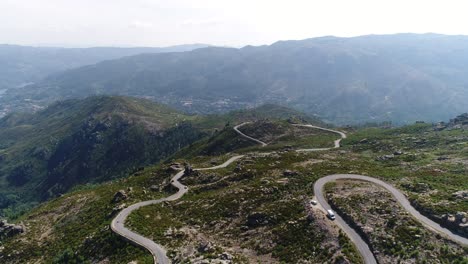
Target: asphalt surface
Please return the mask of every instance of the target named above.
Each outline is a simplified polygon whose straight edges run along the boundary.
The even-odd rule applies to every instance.
[[[468,239],[457,235],[422,215],[412,206],[403,193],[391,185],[375,178],[363,175],[345,174],[336,174],[320,178],[314,185],[314,191],[316,199],[320,205],[325,211],[331,208],[323,195],[323,188],[326,183],[340,179],[351,179],[367,181],[380,185],[389,191],[403,207],[410,214],[428,228],[439,233],[447,238],[466,246],[468,243]],[[138,209],[143,206],[160,203],[166,201],[173,201],[179,199],[188,191],[188,187],[178,181],[185,173],[181,171],[174,176],[171,182],[174,187],[178,188],[178,192],[168,197],[155,200],[144,201],[130,206],[122,210],[112,221],[111,227],[114,232],[134,243],[150,251],[154,258],[154,262],[162,264],[171,263],[166,255],[166,251],[161,245],[157,244],[151,240],[131,231],[124,226],[125,220],[131,212]],[[355,245],[366,263],[371,264],[377,263],[375,258],[366,242],[337,214],[335,214],[336,219],[334,221],[348,236]],[[309,125],[293,124],[296,126],[308,127],[336,133],[340,135],[341,138],[334,141],[334,148],[328,148],[297,149],[298,152],[328,150],[340,147],[340,143],[342,139],[346,138],[346,134],[342,132],[330,129]],[[229,164],[244,156],[240,155],[231,158],[223,164],[217,166],[206,168],[199,168],[193,170],[212,170],[227,167]],[[238,130],[238,128],[250,122],[246,122],[234,127],[235,131],[242,136],[266,147],[267,143],[249,136]]]
[[[115,217],[111,223],[111,229],[116,233],[133,243],[146,249],[153,255],[154,263],[163,264],[167,264],[172,263],[166,255],[167,251],[162,246],[147,238],[132,231],[125,227],[125,222],[128,216],[134,211],[144,206],[161,203],[167,201],[173,201],[180,198],[188,191],[188,187],[182,184],[178,180],[184,175],[184,171],[179,171],[171,180],[171,184],[179,190],[176,193],[167,197],[155,200],[150,200],[134,204],[124,209]],[[207,168],[193,169],[196,170],[212,170],[226,167],[235,161],[243,157],[243,155],[239,155],[231,158],[222,164],[217,166]]]
[[[239,130],[240,127],[250,123],[252,122],[245,122],[243,123],[238,125],[234,127],[234,130],[239,134],[244,137],[248,139],[256,142],[262,145],[262,147],[267,146],[267,143],[264,142],[249,136],[245,134]]]
[[[322,191],[323,187],[326,183],[331,181],[335,181],[339,179],[352,179],[365,181],[373,183],[381,186],[388,190],[396,199],[398,203],[400,203],[403,208],[426,227],[431,230],[438,233],[447,238],[462,245],[468,246],[468,239],[453,233],[449,230],[441,226],[437,223],[431,220],[423,215],[416,209],[411,205],[409,201],[404,194],[397,189],[391,185],[385,182],[375,178],[367,176],[362,175],[346,174],[334,174],[336,175],[331,175],[321,178],[315,183],[314,188],[314,192],[317,200],[325,210],[331,209],[329,205],[323,195]],[[342,219],[336,222],[341,224]],[[349,235],[354,237],[353,233]]]
[[[334,181],[338,179],[356,179],[371,182],[379,185],[385,188],[391,193],[407,212],[411,214],[415,219],[419,221],[427,228],[442,235],[451,240],[463,245],[468,245],[468,239],[455,234],[449,230],[440,226],[440,225],[419,213],[410,203],[406,198],[406,196],[393,186],[378,179],[363,175],[343,174],[338,174],[334,175],[330,175],[319,179],[314,185],[314,191],[317,201],[324,210],[324,212],[331,208],[324,197],[322,191],[324,186],[327,182]],[[334,221],[348,236],[355,245],[366,263],[377,263],[375,258],[366,242],[338,215],[335,213],[336,218]],[[334,141],[334,147],[330,148],[321,148],[301,149],[295,150],[299,152],[316,151],[321,151],[328,150],[340,147],[341,140],[346,138],[346,134],[340,131],[320,127],[312,125],[292,124],[295,126],[314,128],[339,134],[341,138]],[[263,142],[248,136],[238,130],[237,128],[245,124],[244,123],[233,128],[241,135],[259,143],[263,143]]]
[[[296,124],[292,124],[295,126],[312,128],[321,130],[335,133],[339,134],[341,138],[334,141],[334,147],[330,148],[317,148],[303,149],[299,149],[295,151],[301,152],[320,151],[328,150],[341,147],[340,146],[341,140],[346,138],[346,134],[340,131],[324,128],[312,125]]]

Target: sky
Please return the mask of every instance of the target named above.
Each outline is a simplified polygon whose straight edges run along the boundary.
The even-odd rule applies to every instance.
[[[468,35],[468,14],[468,0],[391,0],[386,1],[378,0],[232,0],[40,0],[0,0],[0,43],[39,46],[87,47],[92,46],[144,46],[159,47],[183,44],[201,43],[214,45],[239,47],[247,45],[257,45],[270,44],[279,40],[301,39],[331,35],[345,37],[373,34],[414,33],[436,33],[456,35]]]

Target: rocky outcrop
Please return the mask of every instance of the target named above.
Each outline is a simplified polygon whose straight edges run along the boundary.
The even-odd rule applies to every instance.
[[[468,222],[467,217],[468,213],[464,212],[457,212],[455,215],[451,214],[447,214],[439,215],[441,214],[436,214],[433,210],[423,206],[416,200],[410,200],[411,205],[416,208],[419,212],[427,217],[452,231],[452,232],[457,233],[467,238],[468,238]]]
[[[128,198],[128,196],[126,192],[124,191],[126,190],[120,190],[115,193],[112,201],[113,203],[117,203],[124,200]]]
[[[465,212],[457,212],[455,215],[451,214],[446,214],[442,215],[441,219],[442,219],[444,225],[453,230],[455,230],[462,235],[466,237],[468,236],[468,228],[467,213]]]
[[[6,220],[1,220],[0,223],[0,238],[11,237],[24,232],[25,230],[23,226],[22,225],[8,224]]]
[[[453,197],[457,199],[461,199],[468,200],[468,190],[460,190],[462,191],[458,191],[452,194]]]
[[[175,173],[183,169],[183,166],[179,163],[174,163],[170,164],[167,168],[166,171],[171,173]]]

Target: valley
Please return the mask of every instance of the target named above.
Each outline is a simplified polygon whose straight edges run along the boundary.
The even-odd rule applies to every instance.
[[[288,1],[142,0],[124,1],[0,0],[0,264],[468,264],[468,30],[467,1],[365,1]]]

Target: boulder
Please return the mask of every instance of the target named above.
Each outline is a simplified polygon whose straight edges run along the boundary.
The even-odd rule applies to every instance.
[[[128,198],[128,197],[127,193],[123,190],[118,190],[120,191],[117,191],[114,195],[112,202],[117,203],[124,200]]]

